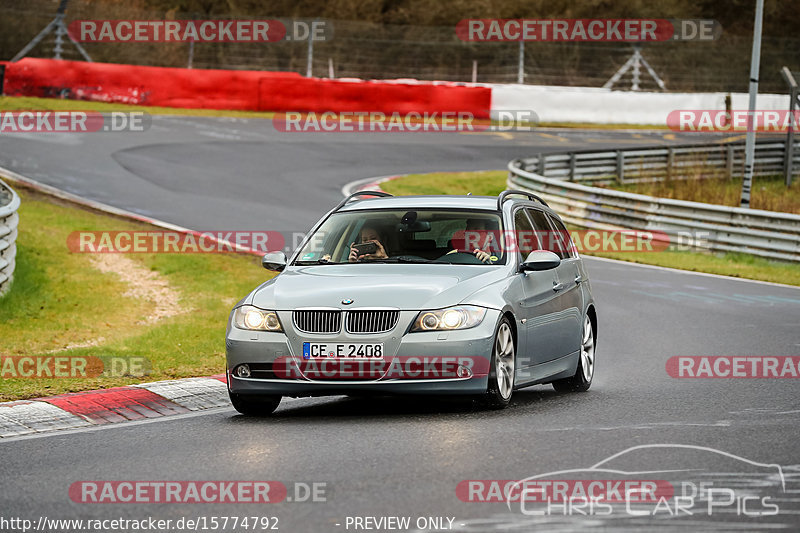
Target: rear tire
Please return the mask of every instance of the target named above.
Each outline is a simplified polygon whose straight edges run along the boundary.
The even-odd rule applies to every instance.
[[[595,367],[595,358],[596,336],[592,322],[588,314],[585,318],[582,334],[581,346],[578,363],[575,375],[569,378],[554,381],[552,385],[557,392],[584,392],[589,390],[593,379]]]
[[[499,324],[494,339],[487,390],[484,403],[487,408],[496,410],[505,408],[509,405],[515,384],[515,345],[513,331],[509,320],[504,317]]]
[[[282,397],[279,395],[270,395],[244,396],[240,394],[229,392],[229,397],[234,408],[240,413],[247,416],[267,416],[273,413],[279,405]]]

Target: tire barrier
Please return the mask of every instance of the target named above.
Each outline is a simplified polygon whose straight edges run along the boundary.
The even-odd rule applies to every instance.
[[[26,96],[73,99],[168,107],[268,111],[360,112],[409,113],[469,112],[476,118],[488,118],[490,114],[491,88],[444,82],[419,82],[415,80],[371,80],[306,78],[291,72],[185,69],[81,62],[33,58],[26,58],[14,63],[5,63],[4,95],[13,96]]]
[[[17,211],[20,204],[19,196],[4,182],[0,181],[0,295],[4,294],[11,286],[15,264],[17,231],[19,219]]]

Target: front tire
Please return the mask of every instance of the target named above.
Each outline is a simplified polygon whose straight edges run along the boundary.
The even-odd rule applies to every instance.
[[[515,384],[515,345],[513,332],[509,320],[504,317],[500,322],[496,331],[490,365],[489,380],[485,401],[485,405],[490,409],[504,409],[509,405]]]
[[[551,384],[557,392],[584,392],[588,390],[592,383],[595,367],[595,358],[596,336],[592,322],[588,314],[585,318],[582,334],[581,347],[578,363],[575,375],[569,378],[555,381]]]
[[[282,397],[279,395],[270,395],[244,396],[240,394],[229,392],[229,396],[234,409],[240,413],[247,416],[267,416],[273,413],[279,405]]]

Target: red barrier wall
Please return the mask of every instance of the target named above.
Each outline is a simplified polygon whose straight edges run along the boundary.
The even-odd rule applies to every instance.
[[[321,111],[442,112],[470,112],[478,118],[488,118],[491,101],[491,89],[446,83],[365,81],[353,81],[305,78],[296,73],[253,71],[183,69],[26,58],[16,63],[6,63],[4,93],[13,96],[60,97],[71,99],[172,107],[274,111]]]

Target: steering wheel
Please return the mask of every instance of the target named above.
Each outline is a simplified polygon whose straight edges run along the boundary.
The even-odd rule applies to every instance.
[[[460,264],[486,264],[480,260],[473,254],[465,252],[458,252],[446,254],[433,261],[436,262],[442,262]]]
[[[404,255],[389,256],[393,259],[404,260],[409,260],[413,261],[418,260],[423,261],[427,261],[427,259],[423,257],[417,255],[407,254],[402,254]]]

